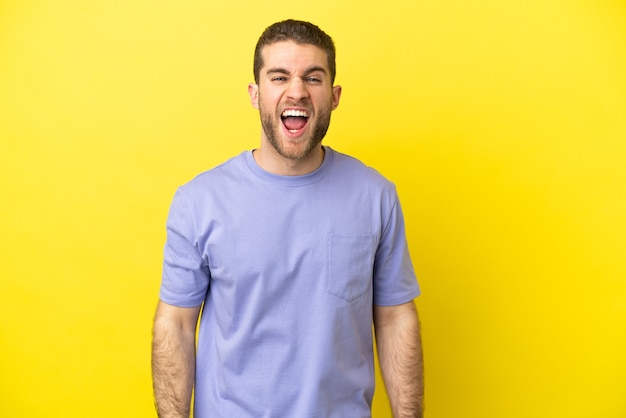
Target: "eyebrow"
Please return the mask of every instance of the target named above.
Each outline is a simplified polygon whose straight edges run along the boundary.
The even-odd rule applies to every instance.
[[[314,66],[307,68],[303,74],[308,75],[315,72],[321,72],[325,74],[328,74],[328,72],[324,67],[320,66]],[[289,75],[290,73],[286,69],[278,67],[274,67],[276,68],[271,68],[266,71],[266,74],[277,74],[275,73]]]

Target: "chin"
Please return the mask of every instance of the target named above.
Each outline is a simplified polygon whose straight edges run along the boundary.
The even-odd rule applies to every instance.
[[[298,141],[294,141],[290,139],[288,139],[278,146],[279,147],[274,146],[277,152],[282,156],[289,159],[296,160],[302,159],[306,157],[317,148],[321,141],[312,141],[309,139],[303,139]]]

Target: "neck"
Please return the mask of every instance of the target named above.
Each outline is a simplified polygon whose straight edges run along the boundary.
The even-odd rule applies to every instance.
[[[276,150],[261,146],[261,148],[253,151],[253,156],[258,165],[265,170],[273,174],[285,176],[295,176],[304,175],[312,172],[319,168],[324,159],[324,150],[320,144],[304,157],[295,159],[292,159],[281,156]]]

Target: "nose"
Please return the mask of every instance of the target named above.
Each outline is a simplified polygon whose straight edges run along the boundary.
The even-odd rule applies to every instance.
[[[309,97],[305,82],[301,78],[297,77],[293,77],[290,81],[287,90],[287,98],[296,101],[296,102]]]

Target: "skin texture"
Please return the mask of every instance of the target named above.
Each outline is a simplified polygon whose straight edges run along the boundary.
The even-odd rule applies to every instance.
[[[374,324],[378,354],[383,378],[394,418],[423,418],[424,383],[423,378],[423,360],[419,318],[413,301],[401,305],[385,307],[381,306],[374,306]]]
[[[154,322],[152,352],[152,368],[153,386],[157,410],[159,418],[188,418],[190,414],[191,395],[195,377],[195,336],[200,307],[188,308],[175,307],[159,301]]]
[[[259,110],[262,124],[261,147],[253,153],[256,160],[262,168],[275,174],[286,175],[301,175],[315,170],[321,164],[323,157],[321,142],[329,126],[331,112],[338,107],[342,87],[332,85],[325,52],[320,48],[307,44],[300,44],[290,41],[283,41],[265,46],[262,51],[264,65],[261,70],[258,84],[250,84],[248,90],[252,106]],[[285,109],[294,109],[306,111],[309,115],[307,125],[297,133],[289,133],[282,122],[281,115]]]

